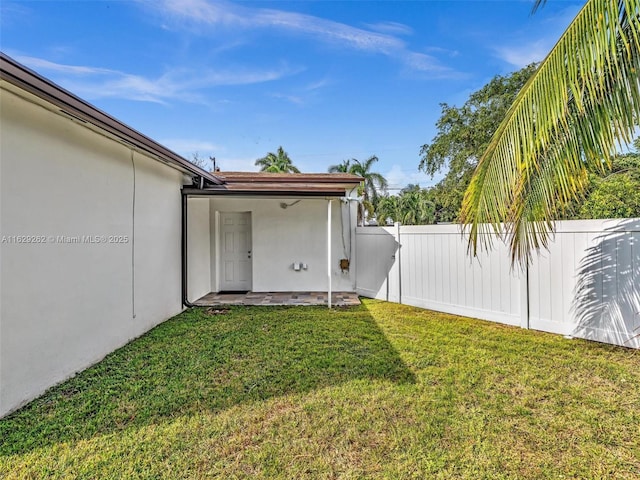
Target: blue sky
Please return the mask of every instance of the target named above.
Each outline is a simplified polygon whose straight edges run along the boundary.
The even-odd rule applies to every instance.
[[[379,156],[378,170],[396,189],[412,182],[427,186],[437,181],[418,171],[420,146],[434,138],[441,102],[458,105],[497,74],[506,74],[545,56],[584,2],[548,0],[546,6],[531,16],[532,1],[254,1],[236,2],[207,0],[43,1],[18,2],[2,0],[0,47],[2,51],[126,123],[188,158],[196,151],[202,158],[214,154],[223,170],[255,170],[254,160],[282,145],[302,172],[321,172],[345,159]]]

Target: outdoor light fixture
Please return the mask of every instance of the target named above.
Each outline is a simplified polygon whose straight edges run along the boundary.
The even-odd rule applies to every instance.
[[[300,202],[302,200],[298,200],[288,204],[284,202],[282,202],[279,204],[280,208],[285,209],[296,204]]]

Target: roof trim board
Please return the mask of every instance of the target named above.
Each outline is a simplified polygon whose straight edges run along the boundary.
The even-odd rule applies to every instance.
[[[282,186],[257,189],[252,186],[237,188],[228,188],[224,185],[201,189],[190,187],[183,187],[182,194],[189,196],[232,196],[241,197],[256,196],[263,197],[267,196],[278,197],[343,197],[347,194],[344,188],[328,187],[330,186],[311,188],[307,187],[297,188]]]
[[[259,172],[230,172],[220,171],[215,174],[227,184],[236,183],[300,183],[309,184],[313,183],[328,184],[342,184],[355,186],[362,182],[363,178],[353,174],[345,173],[281,173]]]

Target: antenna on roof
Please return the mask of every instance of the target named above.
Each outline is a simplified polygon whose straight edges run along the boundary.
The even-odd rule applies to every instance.
[[[214,172],[218,172],[220,171],[220,167],[216,164],[216,157],[214,156],[210,156],[210,160],[212,161],[213,165],[213,170]]]

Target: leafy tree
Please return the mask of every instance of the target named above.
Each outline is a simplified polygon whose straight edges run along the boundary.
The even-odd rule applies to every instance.
[[[362,201],[358,207],[358,223],[362,224],[366,215],[372,216],[374,214],[376,205],[381,194],[385,193],[388,185],[384,176],[371,170],[374,163],[378,161],[378,157],[374,155],[363,161],[353,158],[349,160],[345,160],[340,164],[330,166],[328,170],[331,173],[341,172],[354,174],[363,178],[363,182],[357,193],[362,197]]]
[[[446,177],[435,185],[428,189],[428,194],[429,200],[434,204],[434,223],[444,223],[457,221],[464,194],[464,189],[466,186],[466,182],[459,182],[454,178],[450,177]]]
[[[279,146],[276,153],[269,152],[266,156],[256,160],[255,165],[261,167],[261,171],[275,173],[300,173],[299,169],[293,165],[293,164],[287,153],[283,150],[282,146]]]
[[[599,172],[589,174],[589,183],[588,192],[584,201],[580,202],[576,209],[577,213],[573,218],[589,219],[594,218],[621,218],[640,217],[640,152],[635,154],[621,155],[613,159],[610,173],[603,175]]]
[[[640,117],[640,0],[589,0],[518,95],[480,160],[465,195],[460,219],[468,225],[473,253],[489,238],[482,233],[493,231],[506,236],[510,242],[512,261],[529,262],[533,250],[546,245],[562,205],[579,198],[589,186],[588,170],[603,169],[611,165],[618,143],[629,144]]]
[[[462,203],[463,196],[478,162],[517,94],[536,70],[537,64],[532,64],[507,76],[497,76],[479,90],[471,94],[462,107],[451,106],[445,103],[441,104],[442,112],[436,125],[438,132],[430,144],[423,145],[420,150],[421,158],[419,167],[432,177],[440,171],[446,170],[445,176],[431,191],[431,199],[435,205],[436,222],[451,222],[457,219]]]
[[[579,214],[580,218],[619,218],[640,217],[640,183],[629,176],[630,175],[623,174],[622,175],[610,176],[599,182],[597,186],[584,203],[581,208]]]

